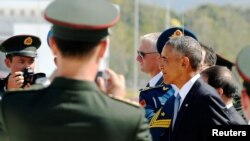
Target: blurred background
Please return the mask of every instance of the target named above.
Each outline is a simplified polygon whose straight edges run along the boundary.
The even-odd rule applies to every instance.
[[[241,0],[239,1],[231,0],[149,0],[109,0],[120,6],[121,16],[121,20],[116,26],[112,28],[111,41],[110,49],[106,56],[101,68],[108,66],[116,71],[125,75],[128,92],[128,97],[133,98],[137,98],[139,89],[145,86],[149,77],[140,72],[136,59],[136,51],[139,45],[139,39],[141,35],[153,32],[161,32],[167,28],[174,26],[183,26],[193,31],[201,42],[212,47],[219,54],[231,61],[235,62],[236,56],[241,49],[250,45],[250,0]],[[53,60],[53,56],[47,44],[47,34],[51,25],[43,19],[43,12],[45,8],[52,0],[0,0],[0,43],[11,36],[19,34],[31,34],[39,36],[42,41],[42,45],[38,51],[37,68],[37,72],[45,72],[49,77],[55,68]],[[0,65],[1,77],[8,75],[8,70],[5,66],[4,61],[4,54],[0,52]],[[233,72],[237,80],[242,83],[233,67]]]

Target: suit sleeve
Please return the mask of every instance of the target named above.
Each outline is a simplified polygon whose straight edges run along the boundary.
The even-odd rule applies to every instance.
[[[151,141],[152,139],[149,129],[149,125],[147,119],[144,117],[145,113],[144,109],[140,109],[139,120],[136,133],[136,141]]]
[[[230,123],[229,119],[228,110],[225,105],[221,100],[216,97],[211,96],[210,98],[209,96],[208,106],[209,112],[212,118],[210,118],[211,125],[229,125]]]
[[[206,107],[200,109],[207,109],[207,110],[202,112],[200,111],[202,114],[199,115],[202,117],[201,120],[203,119],[203,124],[200,124],[200,131],[204,141],[210,136],[210,132],[212,128],[214,128],[218,125],[229,125],[231,124],[229,119],[228,112],[228,111],[225,105],[219,97],[211,95],[209,95],[206,99],[202,105]]]

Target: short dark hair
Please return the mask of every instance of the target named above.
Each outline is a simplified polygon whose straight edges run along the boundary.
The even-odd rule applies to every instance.
[[[58,46],[58,47],[61,52],[63,56],[69,56],[80,57],[89,53],[96,48],[96,47],[100,41],[96,42],[88,42],[78,41],[66,40],[58,38],[55,37],[55,41]]]
[[[14,55],[12,54],[8,54],[7,56],[6,54],[6,58],[7,58],[12,62]]]
[[[208,66],[214,66],[216,64],[217,58],[216,54],[213,49],[213,48],[204,44],[200,42],[199,42],[201,46],[205,51],[206,52],[205,56],[204,63],[205,64]]]
[[[201,72],[201,74],[207,76],[208,80],[208,84],[215,88],[222,88],[223,90],[223,94],[229,98],[233,98],[237,93],[238,95],[238,88],[235,80],[230,70],[226,67],[222,66],[217,66],[217,65],[208,68]]]

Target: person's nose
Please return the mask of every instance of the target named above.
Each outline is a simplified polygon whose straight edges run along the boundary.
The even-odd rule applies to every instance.
[[[142,60],[141,56],[139,55],[137,55],[136,60],[139,62],[143,61]]]

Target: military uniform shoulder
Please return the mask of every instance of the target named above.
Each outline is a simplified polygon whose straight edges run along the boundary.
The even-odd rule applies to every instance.
[[[36,90],[40,90],[48,87],[48,85],[39,84],[35,84],[33,85],[27,89],[25,90],[29,91]]]
[[[138,102],[125,98],[118,98],[111,95],[109,95],[110,98],[116,101],[118,101],[126,104],[134,107],[139,108],[141,107]]]
[[[141,92],[151,90],[161,90],[166,91],[172,86],[168,85],[158,85],[154,87],[146,87],[142,89],[138,90]]]
[[[45,86],[41,84],[35,84],[30,87],[25,89],[21,88],[13,90],[11,90],[5,91],[10,94],[12,93],[16,93],[31,92],[38,91],[43,89],[47,87],[48,86]]]

